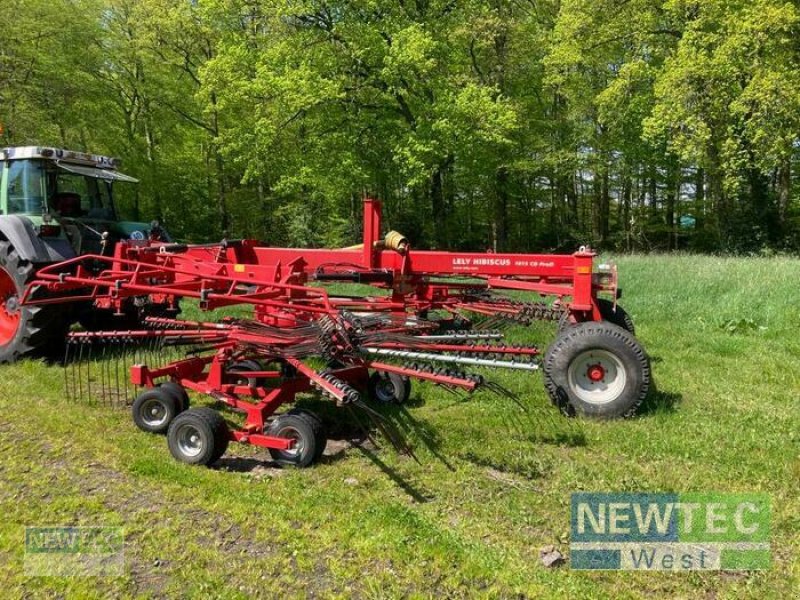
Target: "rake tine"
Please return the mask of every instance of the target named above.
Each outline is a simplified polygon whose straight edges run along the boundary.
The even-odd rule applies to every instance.
[[[77,375],[77,382],[79,398],[83,400],[83,384],[81,375],[80,370],[80,366],[83,361],[84,344],[82,340],[79,344],[79,353],[78,360],[76,365]]]
[[[421,464],[411,448],[403,439],[399,439],[385,426],[386,420],[384,416],[370,408],[363,401],[359,400],[352,404],[364,410],[371,421],[391,444],[398,453],[402,454],[406,454],[412,457],[417,463]]]
[[[369,428],[364,425],[363,422],[356,411],[354,411],[352,407],[349,403],[344,405],[355,422],[357,427],[364,436],[367,439],[377,446],[376,442],[372,436]]]
[[[109,405],[106,388],[106,356],[108,345],[104,340],[103,345],[100,366],[99,364],[100,372],[101,389],[102,397],[102,402],[105,407]]]
[[[69,374],[68,370],[70,363],[69,364],[71,346],[72,346],[71,340],[68,338],[65,345],[65,351],[63,363],[62,367],[64,372],[64,383],[65,395],[67,396],[68,400],[73,401],[72,395],[69,384]]]
[[[92,340],[90,339],[87,344],[86,374],[87,391],[87,395],[91,403],[96,403],[96,399],[93,397],[91,389],[91,362],[93,354],[93,348],[94,348]]]

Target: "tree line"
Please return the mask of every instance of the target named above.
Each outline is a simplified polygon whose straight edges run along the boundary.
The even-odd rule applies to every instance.
[[[6,0],[0,6],[0,145],[54,145],[120,156],[126,171],[142,180],[137,190],[121,190],[120,205],[132,219],[160,219],[175,237],[194,241],[251,236],[275,245],[335,246],[351,243],[359,234],[361,197],[381,197],[389,226],[405,233],[417,247],[510,250],[570,250],[581,244],[616,250],[688,250],[718,252],[796,251],[800,249],[797,176],[800,125],[800,2],[771,0]]]

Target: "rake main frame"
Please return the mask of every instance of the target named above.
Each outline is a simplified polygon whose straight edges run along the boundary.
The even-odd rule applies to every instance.
[[[265,247],[251,240],[192,245],[133,240],[116,244],[112,256],[88,255],[42,268],[22,298],[29,306],[90,301],[98,308],[122,313],[125,305],[150,303],[176,308],[181,298],[195,298],[204,311],[234,305],[253,306],[253,318],[200,324],[149,317],[144,331],[71,333],[71,344],[102,344],[116,340],[158,339],[157,345],[192,346],[192,354],[158,367],[137,362],[130,370],[131,383],[156,391],[166,381],[212,397],[246,416],[243,426],[232,431],[204,413],[183,420],[199,431],[225,429],[225,439],[258,445],[287,456],[309,441],[273,434],[276,411],[300,393],[316,389],[339,405],[363,408],[373,419],[378,416],[362,401],[360,391],[374,382],[376,372],[397,388],[397,381],[421,380],[469,393],[481,387],[512,398],[512,393],[478,375],[451,370],[447,365],[537,370],[539,349],[532,347],[507,347],[499,343],[500,334],[487,329],[505,322],[527,323],[544,319],[577,323],[602,321],[599,292],[619,297],[615,268],[594,269],[594,252],[584,249],[570,255],[438,252],[413,250],[403,236],[393,231],[381,240],[381,204],[375,200],[365,200],[363,244],[343,249],[294,249]],[[327,284],[369,284],[377,293],[366,295],[334,295],[326,289]],[[152,411],[155,419],[162,407],[171,422],[186,407],[166,399]],[[551,301],[521,301],[496,294],[500,291],[528,292]],[[477,315],[484,330],[453,331]],[[600,362],[585,366],[593,378],[607,368]],[[201,453],[201,462],[214,459],[222,443],[211,439],[217,451]],[[307,360],[320,358],[331,367],[316,371]],[[313,418],[305,414],[298,428],[313,424]],[[171,436],[170,447],[178,458],[191,462],[174,449]],[[246,375],[241,372],[241,364],[249,364]],[[190,449],[192,435],[183,440]]]

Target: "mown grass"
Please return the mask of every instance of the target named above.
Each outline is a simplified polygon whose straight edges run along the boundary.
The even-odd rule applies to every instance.
[[[309,470],[276,469],[251,447],[234,446],[216,469],[191,468],[171,460],[163,437],[145,435],[134,428],[127,411],[70,403],[64,397],[61,369],[31,361],[2,368],[0,386],[0,572],[5,596],[170,596],[373,597],[510,596],[547,597],[793,597],[800,588],[800,501],[796,490],[800,474],[800,347],[799,260],[658,256],[617,258],[625,291],[622,303],[636,321],[637,333],[651,355],[658,389],[637,419],[613,422],[565,420],[548,404],[538,374],[491,374],[527,400],[527,414],[508,401],[483,393],[464,402],[429,385],[416,385],[409,407],[389,414],[414,443],[419,462],[397,455],[383,442],[380,448],[349,448]],[[773,566],[769,571],[737,573],[680,573],[583,572],[542,567],[539,548],[551,544],[568,554],[569,494],[576,491],[760,491],[771,496]],[[126,575],[118,578],[29,578],[23,571],[25,525],[122,525],[125,535]],[[551,324],[510,332],[513,339],[548,343],[555,331]],[[344,418],[326,408],[328,418]]]

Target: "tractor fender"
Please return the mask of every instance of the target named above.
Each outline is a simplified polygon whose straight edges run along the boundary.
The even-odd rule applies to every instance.
[[[44,240],[40,238],[31,220],[22,216],[12,215],[0,216],[0,238],[4,239],[12,245],[22,259],[35,263],[47,263],[60,262],[77,256],[68,240],[57,238]]]

